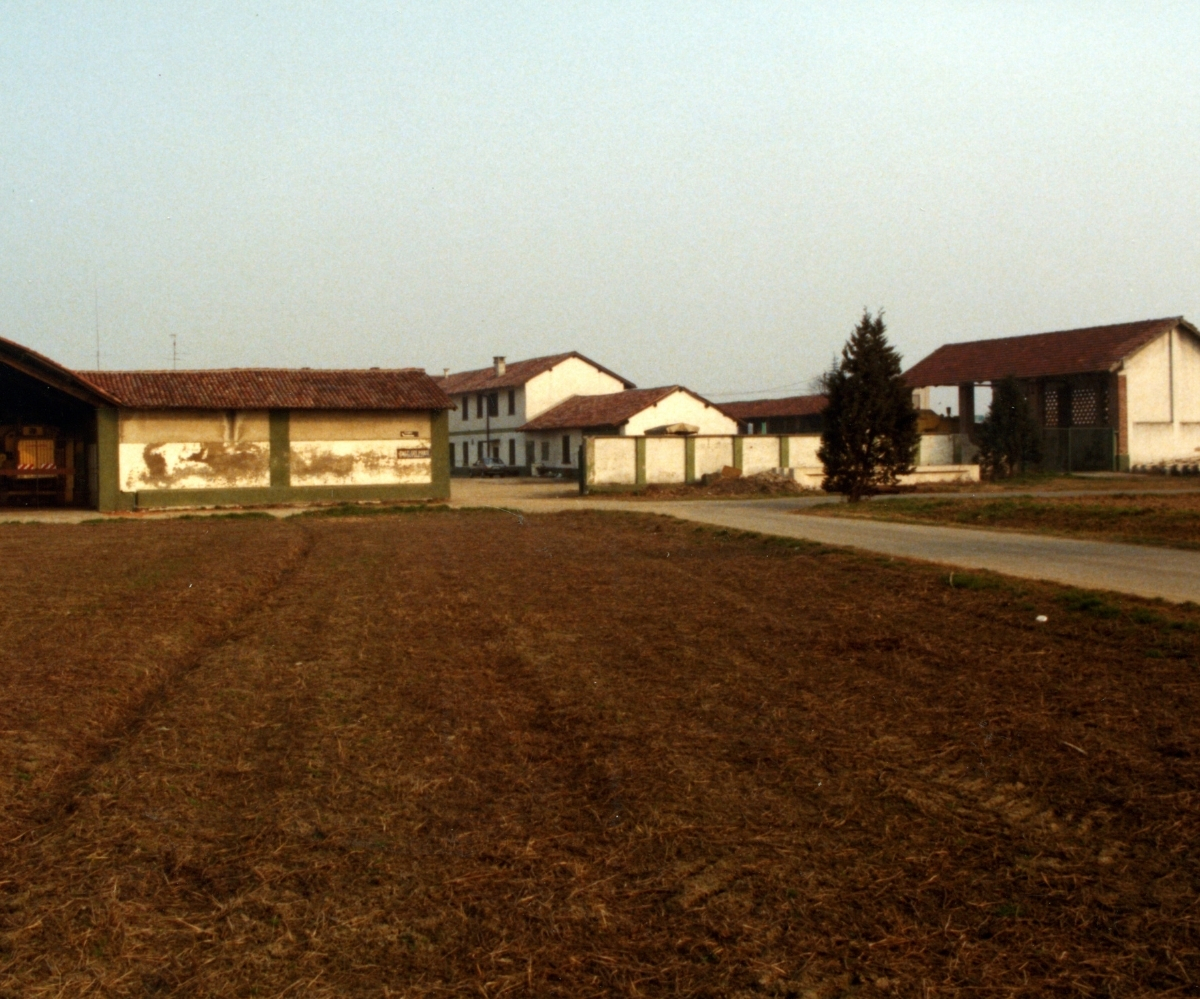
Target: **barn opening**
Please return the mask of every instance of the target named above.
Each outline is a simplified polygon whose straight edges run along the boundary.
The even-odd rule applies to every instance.
[[[98,500],[97,443],[96,406],[87,400],[88,388],[70,384],[71,379],[57,379],[59,386],[22,368],[37,366],[15,365],[8,357],[0,357],[0,506],[97,508]]]

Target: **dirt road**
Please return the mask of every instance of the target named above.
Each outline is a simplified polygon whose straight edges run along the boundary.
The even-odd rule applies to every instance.
[[[860,548],[892,556],[918,559],[969,569],[985,569],[1018,577],[1182,602],[1200,602],[1200,557],[1194,552],[1005,532],[804,516],[796,514],[806,506],[829,502],[828,497],[778,500],[635,502],[579,496],[568,486],[501,482],[455,481],[455,503],[472,506],[494,505],[538,513],[582,508],[634,510],[735,529]]]

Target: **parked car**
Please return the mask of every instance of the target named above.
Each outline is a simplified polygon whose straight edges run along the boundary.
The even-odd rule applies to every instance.
[[[470,468],[470,476],[475,477],[500,477],[520,474],[516,466],[509,466],[497,457],[486,456],[477,460]]]

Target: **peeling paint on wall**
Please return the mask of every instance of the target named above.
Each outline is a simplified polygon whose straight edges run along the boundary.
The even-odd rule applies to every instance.
[[[121,443],[119,447],[119,462],[121,489],[130,492],[155,489],[176,489],[252,487],[269,485],[269,444],[265,442],[239,442],[208,441],[204,442],[171,442]]]
[[[290,451],[292,486],[347,485],[421,484],[432,482],[431,442],[427,437],[383,440],[356,440],[292,441]]]

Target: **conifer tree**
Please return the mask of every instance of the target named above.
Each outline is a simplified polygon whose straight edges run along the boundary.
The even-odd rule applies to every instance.
[[[986,477],[1003,478],[1018,472],[1025,473],[1027,464],[1041,461],[1042,433],[1026,397],[1015,378],[1009,376],[994,385],[992,401],[987,415],[978,430],[981,471]]]
[[[888,344],[882,310],[874,317],[866,311],[829,372],[823,377],[823,387],[829,401],[824,413],[825,426],[818,455],[825,469],[824,490],[842,493],[852,502],[895,484],[899,475],[910,472],[918,441],[917,420],[910,389],[902,379],[900,355]]]

